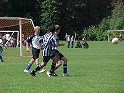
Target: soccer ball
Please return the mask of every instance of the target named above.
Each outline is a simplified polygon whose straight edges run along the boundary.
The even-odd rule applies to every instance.
[[[119,43],[119,39],[117,38],[113,38],[112,41],[113,44],[116,45]]]

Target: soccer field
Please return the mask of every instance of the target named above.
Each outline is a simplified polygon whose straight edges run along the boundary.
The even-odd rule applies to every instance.
[[[0,93],[124,93],[124,42],[120,42],[118,45],[114,45],[110,42],[105,42],[95,41],[93,42],[88,42],[89,44],[89,49],[77,48],[65,48],[68,46],[61,47],[59,48],[62,53],[68,58],[68,69],[70,76],[66,77],[62,77],[62,67],[61,67],[55,72],[60,76],[56,77],[47,77],[46,72],[44,73],[37,73],[36,77],[32,77],[29,73],[25,73],[23,72],[27,64],[30,59],[30,57],[17,57],[19,54],[19,49],[14,48],[16,49],[7,48],[9,49],[4,49],[4,63],[0,63]],[[45,68],[45,70],[49,70],[51,62],[50,60],[48,64]],[[35,68],[35,63],[31,68],[31,70]],[[5,57],[9,55],[10,57]],[[30,54],[25,54],[28,55]],[[41,58],[40,61],[41,63]]]

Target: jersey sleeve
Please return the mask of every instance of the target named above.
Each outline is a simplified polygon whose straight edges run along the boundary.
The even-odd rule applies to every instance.
[[[58,42],[57,44],[57,38],[55,37],[53,37],[51,41],[52,45],[55,47],[57,47]]]
[[[43,43],[43,36],[41,36],[39,42],[42,43]]]
[[[33,38],[35,35],[32,36],[27,39],[28,44],[29,43],[31,43]]]

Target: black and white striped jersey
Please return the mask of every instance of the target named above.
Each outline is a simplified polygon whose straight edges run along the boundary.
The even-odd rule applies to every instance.
[[[42,41],[43,45],[43,51],[42,55],[45,56],[49,56],[51,51],[52,51],[53,47],[57,47],[57,42],[55,37],[50,31],[48,34],[47,32],[44,36],[43,34],[43,43]]]

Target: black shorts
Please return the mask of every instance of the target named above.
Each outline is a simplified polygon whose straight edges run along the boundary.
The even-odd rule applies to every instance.
[[[43,62],[47,62],[52,58],[49,56],[43,56],[42,60],[43,58]]]
[[[41,49],[32,48],[32,54],[33,58],[32,56],[33,59],[39,58],[40,50]]]
[[[57,50],[52,50],[50,54],[50,56],[43,56],[43,62],[48,62],[51,58],[56,57],[60,60],[65,56],[62,54]]]
[[[42,60],[43,58],[43,62],[48,62],[51,58],[55,57],[55,56],[54,52],[51,52],[49,56],[43,56]]]
[[[55,57],[55,56],[60,60],[65,56],[57,50],[52,50],[51,54],[50,55],[51,57]]]

